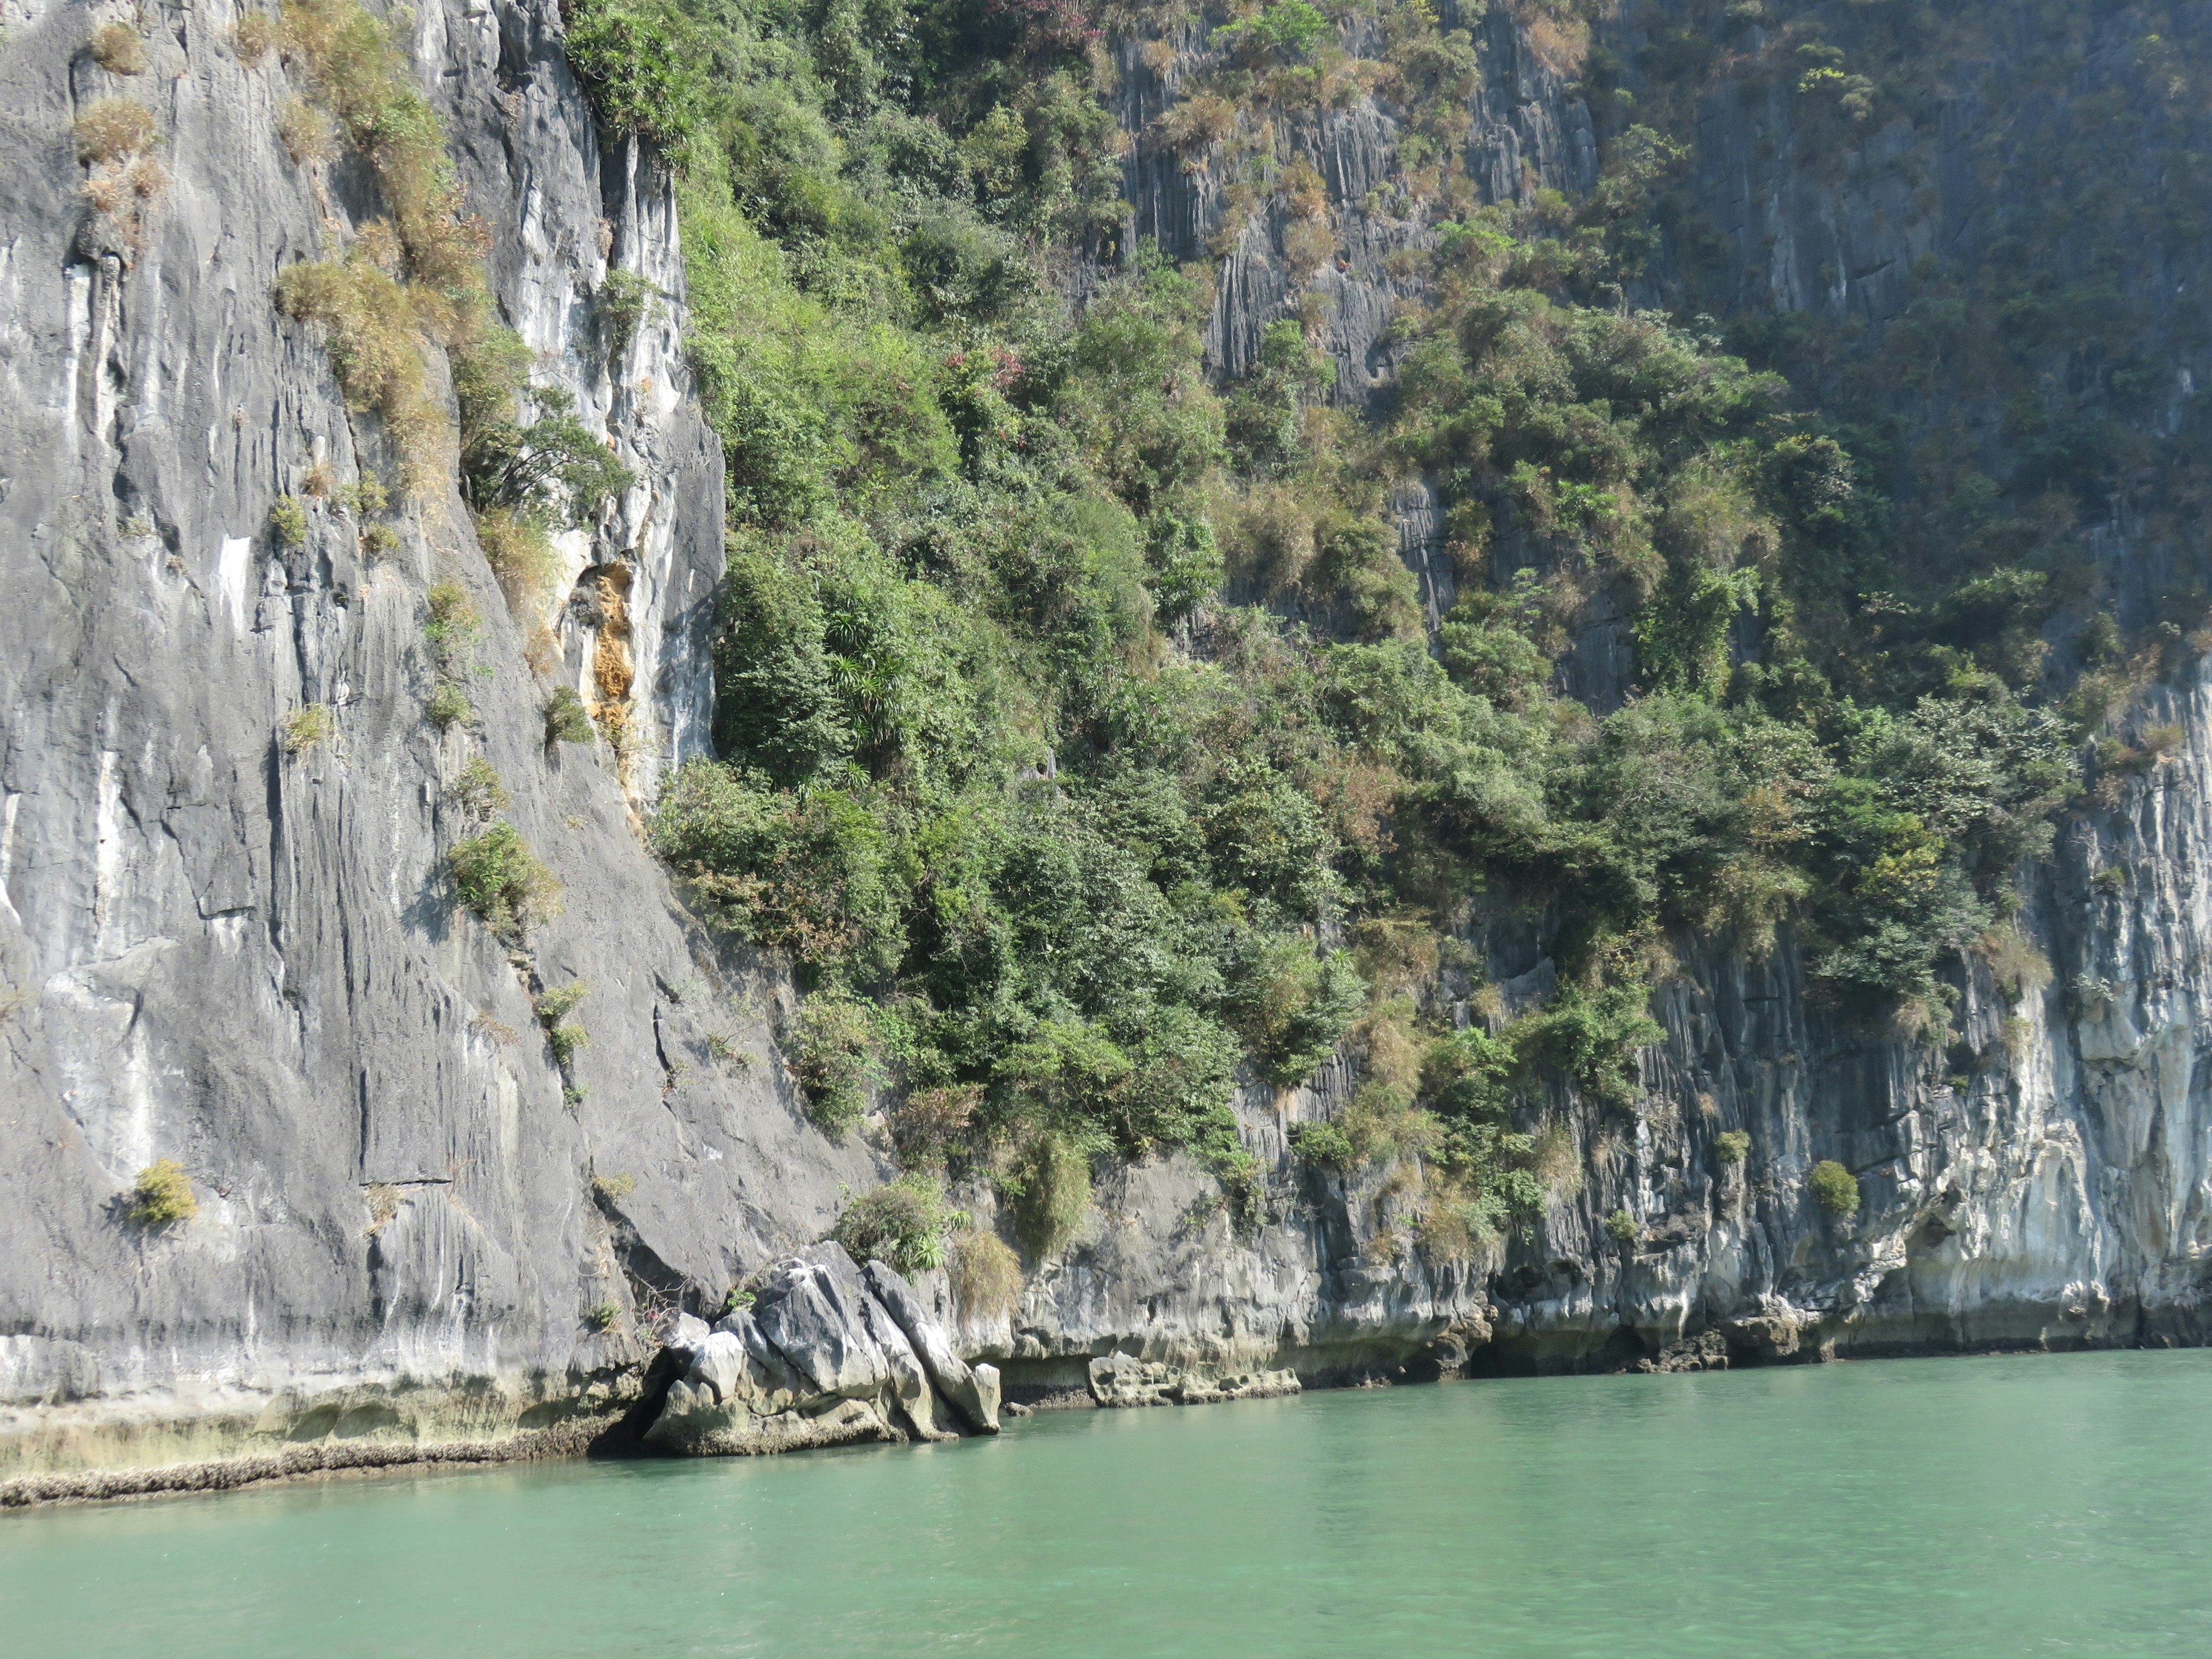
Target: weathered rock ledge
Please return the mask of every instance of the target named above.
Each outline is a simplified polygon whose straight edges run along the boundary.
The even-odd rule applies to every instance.
[[[903,1279],[879,1261],[858,1269],[841,1246],[825,1242],[774,1267],[750,1307],[729,1312],[711,1330],[697,1317],[678,1316],[667,1349],[681,1369],[644,1437],[650,1446],[696,1455],[751,1455],[872,1440],[943,1440],[999,1431],[1000,1382],[994,1367],[965,1364]]]

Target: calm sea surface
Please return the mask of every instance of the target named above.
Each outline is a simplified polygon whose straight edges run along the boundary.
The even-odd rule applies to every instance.
[[[374,1656],[378,1659],[589,1655],[1200,1656],[1586,1656],[1632,1659],[1864,1656],[1917,1659],[2029,1654],[2212,1655],[2212,1352],[1874,1363],[1701,1376],[1468,1382],[1207,1407],[1039,1415],[994,1440],[732,1461],[583,1465],[344,1482],[0,1516],[0,1651],[23,1656]]]

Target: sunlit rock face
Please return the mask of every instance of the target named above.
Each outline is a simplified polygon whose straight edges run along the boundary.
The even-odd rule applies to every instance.
[[[1101,1171],[1083,1232],[1029,1272],[1012,1307],[969,1308],[941,1271],[904,1287],[942,1353],[882,1294],[854,1301],[806,1375],[757,1312],[684,1340],[675,1377],[645,1367],[676,1311],[720,1320],[727,1291],[823,1236],[848,1199],[890,1173],[882,1148],[810,1127],[772,1043],[789,986],[690,920],[637,833],[665,769],[706,747],[714,689],[705,641],[721,565],[721,465],[684,365],[682,245],[667,175],[635,146],[604,144],[562,55],[552,0],[419,8],[407,44],[442,116],[503,316],[635,479],[599,523],[560,538],[558,580],[518,604],[501,595],[453,489],[383,517],[394,538],[374,548],[342,493],[396,463],[375,423],[348,410],[323,345],[272,301],[286,264],[339,255],[385,208],[365,167],[295,163],[278,131],[294,91],[277,62],[240,63],[229,3],[162,14],[149,73],[124,88],[85,57],[86,13],[33,3],[9,14],[0,198],[0,1472],[202,1461],[301,1440],[472,1446],[641,1412],[664,1444],[705,1451],[975,1428],[997,1367],[1011,1401],[1212,1400],[1291,1385],[1510,1369],[1753,1363],[1836,1352],[2201,1340],[2211,1119],[2197,1068],[2212,887],[2212,685],[2198,667],[2145,692],[2121,733],[2180,732],[2116,798],[2068,817],[2021,921],[2051,971],[2011,987],[1966,963],[1948,1046],[1863,1024],[1813,998],[1793,939],[1754,960],[1680,939],[1632,1117],[1560,1094],[1551,1112],[1581,1170],[1525,1236],[1443,1248],[1412,1240],[1397,1171],[1346,1177],[1300,1164],[1287,1129],[1341,1108],[1357,1079],[1340,1060],[1296,1091],[1246,1087],[1237,1107],[1264,1190],[1245,1216],[1184,1156]],[[1203,155],[1133,143],[1125,179],[1133,236],[1219,264],[1207,351],[1224,376],[1251,366],[1265,329],[1315,295],[1341,403],[1377,407],[1397,371],[1389,322],[1411,291],[1389,259],[1431,234],[1386,201],[1402,136],[1388,101],[1364,97],[1286,122],[1275,142],[1327,183],[1332,249],[1312,265],[1274,206],[1222,241],[1224,195]],[[1688,178],[1747,300],[1885,325],[1917,254],[1976,234],[1978,112],[1962,103],[1939,130],[1931,197],[1874,173],[1831,179],[1782,102],[1715,105]],[[1485,200],[1590,189],[1600,165],[1590,112],[1495,5],[1480,21],[1468,167]],[[454,906],[446,854],[481,825],[453,790],[473,758],[496,767],[513,822],[564,889],[561,913],[508,939]],[[70,123],[94,100],[127,93],[153,112],[167,184],[126,220],[90,210]],[[480,620],[464,720],[435,727],[428,591],[456,581]],[[2177,579],[2166,532],[2119,509],[2099,544],[2131,626]],[[1601,592],[1583,616],[1564,688],[1601,712],[1629,695],[1633,643]],[[1468,957],[1514,1012],[1547,993],[1553,969],[1501,910],[1469,923]],[[1432,626],[1454,598],[1435,488],[1415,482],[1395,502]],[[1164,58],[1124,51],[1116,115],[1142,134],[1204,46],[1195,33]],[[201,1209],[188,1227],[134,1224],[126,1190],[161,1158],[190,1170]],[[589,1044],[556,1060],[532,997],[580,981]],[[565,685],[595,714],[593,743],[548,743],[543,708]],[[1823,1212],[1806,1178],[1826,1158],[1856,1176],[1857,1211]],[[605,297],[617,270],[652,290],[635,329],[617,338]],[[1436,1005],[1472,1021],[1474,978],[1449,970]],[[328,738],[295,750],[289,720],[311,705],[331,711]],[[282,538],[270,516],[282,497],[306,502],[306,532]],[[2177,398],[2207,383],[2212,362],[2176,362]],[[998,1201],[987,1188],[955,1195],[988,1226]]]

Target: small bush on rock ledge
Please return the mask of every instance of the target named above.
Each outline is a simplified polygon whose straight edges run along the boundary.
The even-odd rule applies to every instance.
[[[880,1259],[907,1274],[945,1265],[951,1234],[969,1225],[968,1214],[951,1208],[935,1181],[923,1175],[908,1175],[860,1197],[848,1208],[831,1235],[856,1261]]]
[[[1808,1186],[1823,1210],[1832,1216],[1843,1217],[1856,1214],[1861,1206],[1859,1182],[1848,1169],[1834,1160],[1822,1160],[1814,1166],[1808,1178]]]
[[[577,690],[564,685],[554,690],[544,708],[546,741],[549,745],[556,743],[590,744],[596,734],[588,711]]]
[[[557,912],[561,885],[512,824],[501,823],[453,845],[447,856],[460,902],[501,933],[520,933],[532,922],[546,919]]]
[[[131,1193],[131,1218],[143,1225],[157,1226],[192,1220],[199,1208],[188,1176],[183,1168],[172,1159],[161,1158],[140,1171]]]
[[[1727,1131],[1717,1136],[1714,1142],[1715,1154],[1723,1165],[1740,1165],[1746,1162],[1749,1153],[1751,1142],[1747,1133],[1741,1131]]]
[[[1626,1244],[1633,1242],[1638,1234],[1638,1229],[1636,1220],[1626,1209],[1620,1209],[1613,1212],[1606,1218],[1603,1225],[1607,1235],[1617,1243]]]

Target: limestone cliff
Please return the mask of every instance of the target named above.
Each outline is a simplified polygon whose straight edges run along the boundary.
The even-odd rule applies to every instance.
[[[86,49],[107,10],[18,0],[1,52],[0,708],[0,1471],[173,1462],[298,1443],[483,1443],[619,1412],[644,1390],[653,1315],[721,1315],[725,1292],[812,1241],[890,1165],[866,1135],[838,1143],[809,1125],[773,1042],[788,986],[688,919],[636,832],[661,770],[705,744],[714,692],[703,640],[720,566],[720,457],[689,394],[680,237],[667,177],[635,144],[604,144],[565,63],[551,0],[441,0],[413,15],[407,45],[445,122],[501,312],[636,480],[611,514],[562,539],[562,576],[544,616],[510,613],[450,486],[370,538],[343,492],[392,459],[349,414],[325,349],[271,298],[286,264],[337,253],[386,209],[363,167],[294,160],[283,132],[295,88],[277,57],[246,62],[228,0],[149,10],[144,70],[119,76]],[[2055,971],[2001,986],[1985,963],[1966,973],[1950,1049],[1866,1029],[1811,1000],[1790,939],[1755,961],[1680,939],[1637,1115],[1556,1100],[1582,1178],[1501,1252],[1435,1258],[1404,1242],[1397,1175],[1331,1176],[1292,1158],[1288,1126],[1337,1110],[1353,1079],[1346,1060],[1295,1091],[1245,1087],[1237,1113],[1265,1176],[1261,1213],[1243,1225],[1186,1157],[1104,1171],[1078,1242],[1030,1269],[1018,1306],[963,1322],[943,1274],[918,1275],[917,1298],[1020,1400],[1065,1390],[1155,1399],[1280,1368],[1322,1382],[1496,1367],[1708,1362],[1827,1352],[2201,1340],[2210,1117],[2196,1069],[2212,878],[2212,678],[2191,667],[2126,717],[2183,733],[2166,757],[2065,826],[2024,920]],[[1388,394],[1396,251],[1429,234],[1387,191],[1401,134],[1388,100],[1365,95],[1287,124],[1274,143],[1327,180],[1334,252],[1316,267],[1292,261],[1280,211],[1252,213],[1220,244],[1225,204],[1203,160],[1139,142],[1126,166],[1134,234],[1220,261],[1209,349],[1226,374],[1249,365],[1264,325],[1317,293],[1344,402]],[[1933,218],[1819,179],[1778,108],[1717,112],[1691,179],[1735,241],[1729,264],[1770,303],[1885,319],[1896,273],[1929,241],[1971,234],[1978,183],[1948,149]],[[1596,127],[1577,89],[1497,7],[1480,15],[1468,166],[1486,199],[1589,189],[1599,175]],[[453,790],[479,756],[505,781],[510,818],[565,889],[562,913],[513,941],[455,906],[444,855],[477,823]],[[116,213],[89,199],[72,120],[124,95],[151,112],[163,175]],[[1477,921],[1430,995],[1468,1022],[1479,981],[1539,997],[1553,970],[1510,922]],[[422,712],[437,684],[428,591],[452,580],[483,621],[467,687],[475,714],[441,732]],[[1169,101],[1198,36],[1122,57],[1121,123],[1141,134]],[[1625,692],[1628,645],[1597,596],[1570,672],[1593,703]],[[1452,598],[1431,491],[1401,500],[1403,544],[1434,617]],[[161,1158],[189,1172],[201,1209],[186,1228],[135,1224],[126,1189]],[[558,1052],[540,1030],[533,996],[582,981],[588,1045]],[[550,742],[544,704],[564,684],[623,741]],[[2154,535],[2122,514],[2107,541],[2138,593],[2160,582]],[[1850,1221],[1824,1214],[1802,1179],[1824,1158],[1855,1171],[1865,1201]],[[614,270],[643,277],[653,295],[633,336],[607,327]],[[303,531],[271,525],[283,499],[306,502]],[[293,717],[314,707],[332,723],[303,744]],[[1753,1155],[1725,1162],[1717,1137],[1741,1129]],[[2176,364],[2183,397],[2212,370]]]

